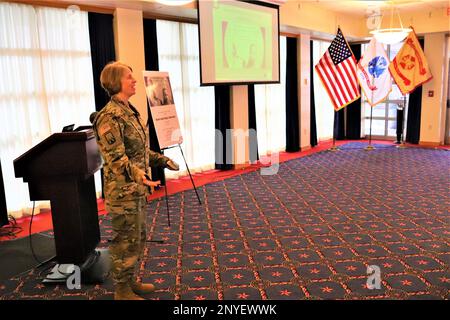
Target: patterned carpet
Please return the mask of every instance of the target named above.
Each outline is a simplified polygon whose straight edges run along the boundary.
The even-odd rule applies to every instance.
[[[199,205],[192,189],[170,197],[171,228],[167,226],[167,217],[164,198],[149,204],[148,224],[149,239],[164,239],[164,244],[148,243],[139,276],[146,282],[153,282],[158,288],[148,299],[224,300],[333,299],[448,299],[450,286],[450,193],[450,155],[449,151],[417,148],[400,149],[384,145],[371,152],[362,150],[367,144],[349,143],[339,152],[323,152],[280,164],[278,175],[263,176],[257,171],[203,186],[198,189],[204,205]],[[104,285],[91,286],[84,285],[81,290],[69,290],[63,286],[45,286],[41,285],[38,269],[0,284],[0,299],[111,299],[113,290],[110,279]],[[366,286],[368,265],[379,266],[381,273],[381,288],[370,290]],[[109,215],[101,216],[102,246],[106,246],[111,231]]]

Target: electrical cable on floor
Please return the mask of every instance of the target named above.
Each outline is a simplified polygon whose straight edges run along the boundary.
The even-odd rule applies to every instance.
[[[55,261],[53,261],[53,263],[49,265],[45,268],[44,269],[39,271],[38,276],[40,278],[46,278],[42,276],[43,272],[47,271],[55,266],[58,263]],[[19,277],[31,272],[31,271],[36,270],[37,272],[40,266],[36,266],[38,267],[33,267],[14,276],[15,277]],[[56,256],[54,256],[44,262],[44,264],[46,264],[56,258]]]
[[[38,259],[35,253],[33,248],[31,235],[32,227],[32,223],[34,215],[35,206],[35,202],[33,202],[33,206],[31,218],[29,226],[29,243],[30,247],[33,257],[39,264],[29,269],[14,276],[15,277],[19,277],[34,270],[38,271],[39,268],[55,259],[57,255],[55,255],[48,259],[42,262]],[[13,216],[9,215],[10,224],[0,228],[0,237],[9,237],[13,239],[17,237],[17,234],[21,232],[23,228],[17,225],[17,221]],[[56,261],[48,266],[39,272],[39,276],[41,277],[43,272],[44,272],[56,265]]]
[[[35,206],[35,201],[33,201],[33,205],[31,217],[29,227],[29,243],[30,247],[33,257],[38,264],[36,267],[33,268],[37,269],[51,261],[55,259],[56,256],[54,256],[44,261],[40,261],[37,257],[34,251],[34,249],[32,243],[32,232],[31,234],[32,229],[32,225],[34,216]],[[43,271],[48,270],[48,267],[40,272],[41,275]]]
[[[23,230],[22,227],[18,226],[17,227],[17,222],[15,218],[13,216],[9,215],[9,224],[4,226],[0,228],[0,237],[8,237],[11,239],[12,239],[16,238],[18,233],[19,233]]]
[[[41,265],[43,264],[37,257],[34,251],[34,249],[32,243],[32,225],[34,216],[35,206],[35,201],[33,201],[33,205],[31,217],[29,225],[29,243],[32,255],[36,262],[38,262],[40,266]]]

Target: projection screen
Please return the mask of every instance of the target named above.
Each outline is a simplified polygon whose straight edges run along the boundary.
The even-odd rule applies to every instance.
[[[230,0],[200,0],[198,6],[201,85],[231,84],[270,83],[279,83],[279,13],[278,6],[261,2],[254,1],[250,2]]]

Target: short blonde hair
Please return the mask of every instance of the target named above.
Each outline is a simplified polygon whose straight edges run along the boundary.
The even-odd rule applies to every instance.
[[[127,69],[133,71],[131,67],[119,61],[112,61],[107,64],[103,69],[101,73],[100,78],[101,85],[108,94],[109,96],[113,96],[121,91],[121,79]]]

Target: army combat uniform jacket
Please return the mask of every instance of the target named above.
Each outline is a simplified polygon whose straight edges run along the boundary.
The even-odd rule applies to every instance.
[[[110,202],[137,200],[135,199],[145,197],[149,194],[149,188],[142,183],[142,176],[147,173],[150,177],[150,166],[162,166],[164,167],[169,158],[164,156],[149,149],[149,135],[137,110],[130,104],[126,104],[122,101],[113,97],[107,105],[98,113],[93,122],[93,127],[97,140],[98,146],[104,161],[104,191],[107,207]]]

